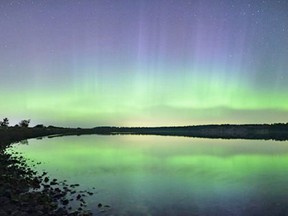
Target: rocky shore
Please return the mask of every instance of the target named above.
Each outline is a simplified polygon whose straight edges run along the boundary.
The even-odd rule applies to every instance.
[[[22,156],[7,150],[12,143],[25,138],[30,138],[40,136],[39,131],[24,129],[20,129],[16,131],[12,129],[5,129],[6,131],[1,130],[0,135],[0,201],[1,205],[0,210],[0,216],[12,215],[17,216],[57,215],[93,215],[89,211],[85,209],[86,206],[84,198],[86,196],[92,195],[92,193],[85,191],[77,191],[77,184],[69,185],[65,182],[60,182],[56,179],[51,179],[46,172],[36,173],[32,168],[28,167],[25,158]],[[46,131],[46,134],[42,130],[40,135],[47,135],[51,134],[51,131]]]

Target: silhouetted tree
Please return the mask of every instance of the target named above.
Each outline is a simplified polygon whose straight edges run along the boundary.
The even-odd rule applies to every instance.
[[[8,127],[9,123],[9,122],[8,118],[4,118],[3,121],[0,121],[0,126],[3,127]]]
[[[22,127],[28,127],[30,122],[30,119],[26,120],[23,120],[19,122],[19,126]]]

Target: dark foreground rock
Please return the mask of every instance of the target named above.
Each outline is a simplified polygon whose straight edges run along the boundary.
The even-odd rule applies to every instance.
[[[77,192],[74,185],[68,185],[64,182],[60,182],[56,179],[50,180],[46,173],[38,174],[27,166],[26,160],[23,156],[12,153],[8,153],[7,149],[10,144],[2,142],[0,146],[0,205],[0,216],[12,215],[19,216],[57,215],[92,215],[89,211],[85,210],[86,205],[84,199],[77,200],[80,209],[73,209],[75,206],[75,201],[73,208],[70,203],[76,200],[76,196],[80,195],[82,197],[91,194],[86,191]]]

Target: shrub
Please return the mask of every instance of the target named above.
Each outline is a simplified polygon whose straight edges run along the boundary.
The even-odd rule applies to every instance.
[[[8,127],[9,123],[9,122],[8,118],[4,118],[3,121],[0,121],[0,126],[3,127]]]
[[[28,127],[30,122],[30,119],[26,120],[23,120],[19,122],[19,126],[22,127]]]

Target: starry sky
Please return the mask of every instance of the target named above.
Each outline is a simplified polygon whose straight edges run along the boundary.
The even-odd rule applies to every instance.
[[[259,123],[288,122],[288,0],[93,0],[7,0],[0,2],[0,113],[14,124],[25,118],[30,118],[33,124],[41,123],[48,125],[92,127],[101,125],[132,126],[188,125],[217,123]]]

